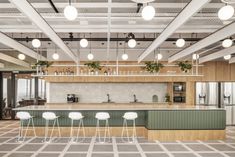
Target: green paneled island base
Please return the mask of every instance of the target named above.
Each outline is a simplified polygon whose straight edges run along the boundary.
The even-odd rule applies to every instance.
[[[121,136],[123,120],[122,116],[127,112],[132,111],[137,112],[138,116],[136,120],[137,132],[137,136],[143,136],[150,140],[170,141],[175,140],[189,141],[190,140],[218,140],[225,139],[226,118],[226,114],[225,110],[220,108],[206,107],[183,106],[179,106],[164,104],[143,103],[139,104],[122,103],[106,104],[101,103],[85,104],[77,103],[79,104],[48,104],[45,106],[32,106],[16,108],[15,111],[28,111],[34,118],[34,120],[37,136],[44,136],[44,131],[45,121],[42,117],[42,113],[48,111],[54,112],[59,116],[59,122],[61,129],[62,136],[69,137],[71,121],[68,117],[68,113],[71,112],[77,111],[82,113],[84,117],[84,123],[86,136],[94,136],[96,123],[95,114],[101,111],[108,112],[110,116],[109,122],[112,136]],[[77,124],[75,121],[75,127]]]

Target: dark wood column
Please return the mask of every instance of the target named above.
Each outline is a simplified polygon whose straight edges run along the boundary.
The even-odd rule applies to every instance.
[[[3,119],[3,72],[0,72],[0,120]]]
[[[11,94],[12,92],[11,99],[11,105],[12,109],[16,107],[16,80],[15,73],[12,72],[11,75]],[[15,119],[15,112],[14,113],[12,110],[11,119]]]
[[[34,82],[35,88],[34,87],[35,91],[34,90],[35,94],[34,92],[35,98],[35,105],[38,105],[38,98],[39,86],[39,82],[38,77],[33,78],[36,80]]]

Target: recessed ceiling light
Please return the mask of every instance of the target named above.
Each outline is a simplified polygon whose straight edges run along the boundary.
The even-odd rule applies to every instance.
[[[224,56],[224,59],[227,60],[231,59],[231,55],[228,55]]]

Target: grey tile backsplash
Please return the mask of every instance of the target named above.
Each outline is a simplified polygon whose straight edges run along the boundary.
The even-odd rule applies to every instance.
[[[107,94],[110,94],[110,99],[115,102],[129,102],[134,100],[133,95],[134,93],[139,101],[144,102],[152,102],[152,98],[153,94],[158,96],[158,100],[159,102],[163,102],[164,101],[164,97],[167,92],[167,83],[48,83],[47,86],[47,94],[48,102],[51,103],[64,103],[68,100],[66,100],[67,94],[75,94],[80,98],[79,102],[84,103],[99,103],[105,101],[107,101]]]

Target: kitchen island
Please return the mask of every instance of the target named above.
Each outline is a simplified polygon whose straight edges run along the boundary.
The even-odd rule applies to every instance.
[[[111,129],[111,134],[114,136],[120,136],[121,134],[123,119],[122,117],[125,112],[130,111],[138,112],[138,118],[136,119],[137,131],[137,136],[143,136],[151,140],[160,140],[164,141],[177,140],[202,140],[223,139],[225,138],[226,116],[225,110],[220,108],[210,107],[205,106],[201,107],[189,105],[169,105],[166,103],[77,103],[73,104],[61,103],[51,103],[44,106],[32,106],[17,108],[14,111],[27,111],[34,116],[34,120],[38,136],[39,135],[44,135],[44,131],[45,121],[42,117],[42,113],[46,111],[53,111],[60,117],[59,120],[63,136],[68,136],[69,134],[71,121],[68,117],[68,113],[72,111],[80,111],[84,116],[84,123],[86,130],[86,135],[90,136],[94,136],[96,120],[95,117],[96,112],[102,111],[109,112],[110,116],[109,122]]]

